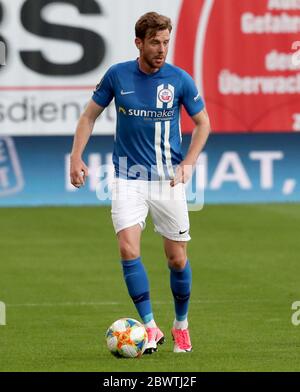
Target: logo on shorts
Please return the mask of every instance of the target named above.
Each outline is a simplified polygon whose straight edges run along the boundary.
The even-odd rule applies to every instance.
[[[187,228],[185,231],[181,231],[180,229],[179,234],[181,235],[187,232],[188,230]]]
[[[160,90],[158,94],[158,96],[159,100],[163,103],[168,103],[172,101],[173,99],[173,94],[171,90],[167,88],[163,88],[165,89]]]

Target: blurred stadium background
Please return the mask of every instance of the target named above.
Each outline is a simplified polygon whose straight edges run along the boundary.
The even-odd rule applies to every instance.
[[[0,264],[0,300],[6,304],[6,326],[0,326],[0,370],[39,371],[58,370],[123,371],[130,370],[259,371],[300,370],[298,329],[291,321],[293,302],[299,300],[300,148],[300,2],[295,0],[112,0],[0,0],[0,60]],[[111,162],[115,117],[113,103],[98,120],[84,156],[90,175],[84,188],[77,191],[69,182],[69,155],[77,121],[95,86],[111,64],[138,57],[134,42],[134,23],[146,11],[155,11],[170,16],[174,24],[168,61],[183,68],[193,76],[205,101],[211,120],[213,131],[204,152],[199,159],[202,169],[198,189],[204,192],[205,203],[203,211],[191,212],[192,236],[189,258],[193,261],[194,283],[190,314],[194,351],[189,357],[174,358],[170,341],[155,355],[135,362],[117,361],[106,350],[103,338],[106,328],[117,318],[125,316],[137,317],[126,293],[121,274],[116,244],[110,219],[109,198],[100,201],[95,192],[109,193],[112,170],[104,180],[98,168]],[[159,238],[149,226],[143,240],[143,256],[150,275],[154,306],[160,326],[168,332],[173,317],[167,270]],[[183,149],[189,145],[192,125],[184,111],[182,117]]]

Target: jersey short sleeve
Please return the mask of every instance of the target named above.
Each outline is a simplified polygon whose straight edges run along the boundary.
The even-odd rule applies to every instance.
[[[190,116],[192,116],[198,113],[203,110],[205,105],[204,104],[203,100],[199,93],[194,81],[191,76],[187,73],[183,71],[182,84],[183,82],[182,89],[182,103]]]
[[[97,104],[103,107],[107,107],[114,97],[113,80],[113,71],[111,67],[105,74],[103,77],[97,85],[94,91],[92,98]]]

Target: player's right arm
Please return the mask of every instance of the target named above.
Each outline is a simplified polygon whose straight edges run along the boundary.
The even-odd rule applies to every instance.
[[[81,115],[78,122],[74,138],[70,161],[70,176],[71,182],[74,186],[79,188],[80,186],[84,185],[85,179],[88,174],[88,169],[82,159],[82,155],[88,141],[92,132],[95,122],[98,117],[105,108],[94,102],[94,100],[90,100],[86,108]]]
[[[70,171],[71,182],[74,186],[79,187],[84,184],[85,178],[88,174],[88,169],[82,159],[82,155],[93,129],[96,119],[109,104],[114,96],[113,79],[114,81],[113,72],[114,67],[111,67],[106,73],[97,86],[92,97],[83,113],[81,115],[77,127],[74,138],[73,146],[71,154]]]

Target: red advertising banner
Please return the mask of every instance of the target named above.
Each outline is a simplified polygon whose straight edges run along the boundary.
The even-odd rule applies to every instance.
[[[176,32],[176,43],[174,53],[174,63],[189,72],[195,80],[205,100],[211,119],[213,130],[217,132],[257,132],[300,131],[300,0],[182,0]],[[183,113],[183,131],[190,131],[193,127],[191,120]]]

